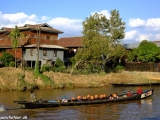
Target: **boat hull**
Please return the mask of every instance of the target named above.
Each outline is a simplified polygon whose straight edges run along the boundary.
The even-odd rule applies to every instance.
[[[114,83],[111,85],[116,86],[156,86],[160,85],[160,83],[134,83],[136,84],[128,83],[124,84],[126,83]]]
[[[89,101],[71,102],[69,99],[68,102],[63,102],[55,101],[51,102],[47,101],[38,101],[34,102],[22,101],[14,101],[15,103],[20,104],[22,108],[27,109],[42,108],[49,108],[53,107],[66,106],[73,106],[82,105],[97,104],[102,104],[112,102],[117,102],[128,101],[132,100],[143,99],[149,97],[153,94],[154,89],[150,89],[152,90],[147,90],[142,93],[144,94],[138,95],[135,93],[130,97],[123,97],[123,95],[120,95],[119,98],[110,100],[108,98],[106,99],[100,99],[92,101]]]

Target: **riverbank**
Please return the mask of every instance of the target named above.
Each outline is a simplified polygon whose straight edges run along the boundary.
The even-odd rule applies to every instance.
[[[33,88],[46,89],[53,89],[64,88],[68,88],[87,87],[85,88],[94,87],[101,87],[112,84],[113,83],[144,83],[160,81],[160,73],[148,72],[130,72],[124,71],[120,73],[111,73],[107,74],[103,73],[104,74],[83,75],[73,75],[65,73],[46,72],[42,73],[44,74],[50,78],[50,81],[52,81],[52,84],[45,83],[42,79],[41,77],[37,77],[37,78],[34,76],[33,71],[25,70],[25,71],[19,68],[5,67],[7,68],[0,68],[0,90],[2,91],[21,90],[29,90]]]

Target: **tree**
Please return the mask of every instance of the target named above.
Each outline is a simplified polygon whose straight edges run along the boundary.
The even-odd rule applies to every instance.
[[[137,57],[139,61],[146,62],[155,62],[157,57],[158,59],[160,55],[159,52],[160,50],[155,43],[151,42],[152,41],[143,40],[140,44],[137,49]]]
[[[78,62],[87,61],[97,61],[106,62],[117,57],[120,57],[123,53],[124,49],[122,45],[120,40],[124,38],[125,34],[125,24],[120,17],[119,11],[115,10],[111,11],[111,16],[109,19],[104,15],[96,13],[95,14],[88,17],[86,19],[82,24],[83,26],[83,30],[82,32],[83,36],[82,38],[83,48],[80,50],[78,52],[75,56],[75,64],[71,72],[72,73],[74,68],[80,63]],[[105,59],[102,59],[102,55],[103,57]]]
[[[0,60],[2,61],[4,66],[7,67],[13,62],[14,64],[13,56],[8,52],[3,52],[1,57]]]
[[[128,52],[127,55],[128,61],[133,61],[131,62],[135,61],[136,63],[137,59],[137,49],[135,47],[133,50]]]
[[[15,56],[15,68],[16,66],[16,49],[17,51],[19,41],[18,41],[20,37],[23,37],[24,36],[22,32],[21,34],[17,26],[15,26],[15,30],[14,28],[9,35],[9,36],[11,39],[12,50],[13,48],[15,52],[14,58]]]

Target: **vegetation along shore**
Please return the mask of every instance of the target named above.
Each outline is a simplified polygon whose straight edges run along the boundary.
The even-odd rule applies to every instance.
[[[49,89],[68,88],[75,88],[82,87],[86,88],[95,87],[106,87],[106,86],[111,84],[112,83],[138,83],[155,82],[160,80],[160,73],[148,72],[131,72],[123,71],[119,73],[110,73],[108,74],[104,72],[98,73],[100,74],[80,75],[76,75],[65,73],[55,72],[49,71],[51,72],[44,72],[44,77],[40,76],[35,78],[34,71],[28,70],[24,70],[20,68],[6,67],[3,68],[0,68],[0,90],[3,91],[11,91],[16,90],[20,91],[34,89],[32,88],[43,89]]]

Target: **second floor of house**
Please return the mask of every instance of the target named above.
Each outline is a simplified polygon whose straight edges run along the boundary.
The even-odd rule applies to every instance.
[[[38,41],[40,45],[41,44],[47,44],[58,45],[58,34],[64,33],[62,31],[55,29],[48,25],[49,24],[43,23],[45,24],[38,24],[34,25],[26,24],[24,26],[20,27],[17,28],[19,29],[21,33],[23,33],[24,36],[19,38],[18,39],[19,46],[22,46],[32,44],[37,44]],[[11,46],[11,38],[9,38],[9,35],[12,30],[14,30],[14,28],[8,28],[4,27],[0,29],[0,47],[7,47]]]

